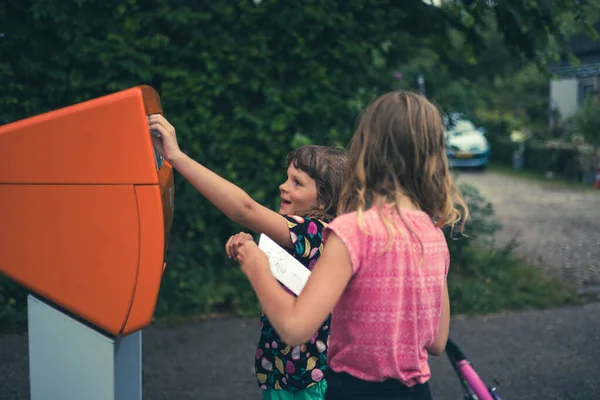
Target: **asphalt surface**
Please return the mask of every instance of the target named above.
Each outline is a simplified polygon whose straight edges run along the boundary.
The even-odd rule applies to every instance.
[[[453,318],[450,335],[462,348],[486,383],[492,384],[494,377],[500,382],[499,392],[504,400],[585,400],[600,399],[600,303],[591,303],[581,307],[525,312],[496,316],[468,318]],[[251,319],[230,318],[189,324],[170,329],[152,326],[143,332],[143,383],[144,399],[151,400],[167,399],[256,400],[261,397],[253,375],[253,358],[258,331],[257,320]],[[0,336],[0,400],[28,399],[27,338],[24,334]],[[432,378],[431,385],[434,398],[440,400],[458,400],[462,398],[460,385],[447,359],[443,356],[431,359]]]

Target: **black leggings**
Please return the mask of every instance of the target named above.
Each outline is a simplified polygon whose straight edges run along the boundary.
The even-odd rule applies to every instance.
[[[399,381],[390,379],[382,382],[372,382],[361,380],[345,373],[337,373],[328,369],[326,377],[327,381],[327,387],[325,395],[325,400],[379,400],[387,399],[409,400],[432,400],[428,383],[418,384],[412,387],[406,386]]]

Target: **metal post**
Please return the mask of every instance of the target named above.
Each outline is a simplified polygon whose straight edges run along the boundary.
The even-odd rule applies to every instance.
[[[425,96],[425,84],[424,86],[425,81],[424,77],[422,73],[419,73],[417,79],[419,93],[421,96]]]
[[[33,295],[28,295],[28,319],[30,386],[31,400],[53,399],[68,400],[142,400],[141,330],[122,338],[111,338],[61,312]]]

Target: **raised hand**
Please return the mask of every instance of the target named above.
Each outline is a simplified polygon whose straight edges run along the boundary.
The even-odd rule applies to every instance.
[[[176,132],[174,127],[160,114],[153,114],[148,117],[149,128],[152,135],[152,139],[153,145],[157,152],[168,162],[172,163],[175,158],[182,154],[177,142]]]

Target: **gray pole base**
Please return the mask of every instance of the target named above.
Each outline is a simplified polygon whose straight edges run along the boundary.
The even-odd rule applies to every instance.
[[[33,296],[28,295],[28,306],[29,366],[30,372],[30,400],[142,400],[142,346],[141,331],[119,338],[110,338],[74,319]]]

